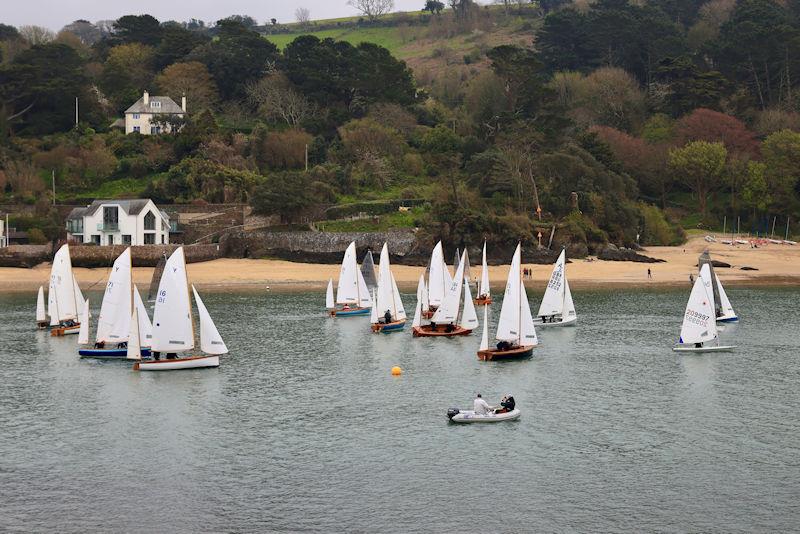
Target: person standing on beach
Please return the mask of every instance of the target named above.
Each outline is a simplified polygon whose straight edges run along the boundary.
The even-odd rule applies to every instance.
[[[651,270],[649,267],[647,270],[647,275],[648,279],[652,279],[652,275]]]
[[[693,284],[694,282],[694,277],[692,273],[690,273],[689,278],[690,284]]]

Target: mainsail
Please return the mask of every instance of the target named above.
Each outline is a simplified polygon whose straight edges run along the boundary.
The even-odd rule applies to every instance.
[[[361,265],[361,272],[367,288],[370,292],[377,287],[377,278],[376,278],[374,261],[372,251],[368,250],[365,255]]]
[[[194,331],[188,289],[188,285],[183,248],[179,247],[172,254],[166,262],[156,296],[153,323],[153,332],[152,347],[153,351],[168,352],[184,351],[194,348]]]
[[[538,345],[538,341],[524,285],[521,278],[521,246],[518,244],[511,263],[497,330],[496,339],[502,341],[512,342],[522,346]]]
[[[681,329],[680,342],[686,344],[700,343],[713,340],[717,337],[714,301],[713,298],[711,273],[709,265],[702,264],[699,277],[695,281],[686,308]]]

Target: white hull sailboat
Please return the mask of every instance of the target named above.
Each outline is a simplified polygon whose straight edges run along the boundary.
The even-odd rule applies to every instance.
[[[566,267],[565,250],[562,250],[555,264],[541,303],[534,323],[538,327],[553,327],[574,326],[577,322],[577,317],[571,293],[566,275]]]
[[[136,360],[133,370],[144,371],[161,371],[219,367],[219,355],[227,353],[227,348],[196,289],[191,287],[197,307],[200,325],[200,348],[208,356],[177,356],[195,348],[194,329],[183,248],[179,246],[167,261],[157,292],[153,320],[152,349],[153,361],[141,361],[141,354],[134,352],[126,357]]]
[[[334,305],[331,308],[330,291],[326,291],[326,305],[330,316],[342,317],[362,315],[369,315],[371,307],[371,298],[361,270],[357,263],[355,242],[351,242],[345,252],[341,266]],[[341,305],[338,309],[335,305]]]
[[[73,273],[68,245],[65,244],[56,252],[51,269],[50,283],[48,291],[48,309],[50,318],[51,336],[60,336],[78,334],[80,326],[78,320],[85,301]]]
[[[534,348],[539,344],[525,288],[522,282],[521,259],[521,246],[518,244],[510,266],[507,283],[497,328],[496,338],[499,342],[496,348],[489,348],[488,341],[488,327],[486,306],[484,309],[484,333],[482,337],[481,345],[477,353],[479,360],[486,361],[518,359],[530,357]]]
[[[726,352],[733,350],[736,346],[721,345],[718,334],[715,317],[715,309],[710,268],[708,264],[703,264],[698,277],[695,281],[686,308],[682,324],[679,343],[673,347],[673,351],[691,353]],[[717,345],[705,345],[715,341]]]
[[[391,270],[387,243],[384,243],[379,260],[379,272],[376,292],[371,313],[372,332],[388,333],[403,330],[406,322],[406,314],[395,279]]]

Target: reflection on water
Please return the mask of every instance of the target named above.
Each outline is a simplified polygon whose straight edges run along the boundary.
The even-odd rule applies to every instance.
[[[478,362],[475,352],[482,333],[451,339],[412,338],[410,334],[372,335],[366,317],[330,319],[323,315],[321,294],[208,294],[203,297],[231,351],[219,369],[158,374],[134,373],[126,362],[78,361],[74,338],[54,338],[32,329],[35,295],[0,295],[5,327],[0,332],[0,488],[4,489],[0,517],[1,530],[101,532],[336,531],[453,532],[607,530],[703,530],[726,531],[791,530],[798,524],[800,373],[795,362],[798,290],[730,289],[730,296],[743,321],[726,327],[723,337],[740,348],[732,354],[676,355],[672,351],[689,288],[684,291],[617,291],[575,292],[579,326],[539,330],[541,344],[529,361],[500,363]],[[449,425],[444,414],[449,406],[469,406],[476,391],[493,403],[512,392],[524,414],[520,420],[499,425]],[[404,368],[402,377],[389,376],[393,364]],[[492,306],[491,323],[499,316],[499,301]],[[413,309],[413,296],[406,296],[406,309]],[[780,316],[782,324],[764,321]]]

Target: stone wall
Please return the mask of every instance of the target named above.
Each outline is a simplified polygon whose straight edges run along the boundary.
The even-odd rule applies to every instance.
[[[190,205],[164,205],[158,206],[169,214],[171,220],[178,220],[180,233],[170,235],[174,242],[191,244],[197,242],[209,243],[218,238],[223,231],[232,227],[240,227],[245,224],[245,215],[250,209],[244,204],[204,204]]]
[[[70,245],[70,254],[73,266],[80,267],[107,267],[112,265],[117,256],[123,252],[126,247],[122,245],[108,246]],[[179,245],[147,245],[145,246],[131,246],[131,252],[133,267],[154,267],[165,253],[168,257]],[[187,263],[192,263],[212,260],[220,257],[218,245],[214,244],[207,245],[192,245],[183,247]]]
[[[52,247],[49,243],[45,245],[11,245],[7,247],[0,248],[0,267],[15,267],[30,268],[41,263],[51,261],[53,254]]]
[[[298,231],[276,232],[265,230],[255,231],[238,231],[226,233],[220,241],[221,253],[227,257],[250,257],[255,258],[270,257],[299,262],[328,263],[334,264],[341,262],[342,255],[350,242],[355,241],[359,261],[369,248],[375,255],[379,253],[384,243],[388,243],[392,261],[399,264],[426,265],[431,251],[420,249],[413,232],[409,231],[343,233],[307,232]]]

